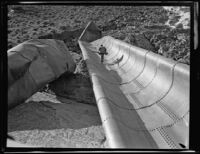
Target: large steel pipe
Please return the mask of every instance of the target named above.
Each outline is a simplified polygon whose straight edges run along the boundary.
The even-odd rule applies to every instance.
[[[7,55],[8,53],[8,107],[9,109],[24,102],[28,98],[33,94],[45,86],[49,82],[53,81],[61,75],[66,72],[73,72],[75,69],[75,64],[63,41],[56,40],[52,39],[33,39],[35,40],[30,40],[22,43],[8,50]]]
[[[98,35],[94,38],[95,32],[94,28],[99,35],[99,30],[92,21],[87,26],[79,40],[79,44],[86,62],[91,79],[102,122],[105,130],[108,142],[111,148],[147,148],[153,149],[157,148],[166,149],[173,149],[189,148],[189,66],[166,58],[149,51],[126,43],[108,36],[101,37]],[[107,49],[108,55],[105,55],[105,59],[102,65],[100,61],[100,56],[96,53],[102,43]],[[91,38],[85,39],[81,37],[93,26],[93,34]]]

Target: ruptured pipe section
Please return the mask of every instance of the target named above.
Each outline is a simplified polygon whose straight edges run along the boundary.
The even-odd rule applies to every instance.
[[[67,72],[74,72],[75,68],[75,64],[63,41],[51,39],[34,39],[22,43],[8,50],[7,54],[8,56],[8,110],[22,103],[32,95],[36,92],[42,88],[48,83],[56,79],[64,73]]]
[[[127,148],[166,149],[178,149],[189,148],[189,78],[190,74],[188,65],[176,62],[146,50],[126,43],[108,36],[101,37],[99,30],[93,22],[90,22],[79,39],[79,44],[86,62],[92,83],[95,96],[103,125],[110,148]],[[100,61],[100,56],[96,53],[101,44],[106,47],[108,53],[103,64]],[[85,40],[84,33],[92,37]],[[91,33],[90,27],[92,27],[92,35],[87,33]],[[96,29],[97,34],[95,37],[95,30]]]

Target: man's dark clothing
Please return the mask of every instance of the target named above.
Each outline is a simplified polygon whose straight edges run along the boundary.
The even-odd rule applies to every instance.
[[[102,46],[99,48],[99,53],[101,56],[101,63],[103,63],[104,58],[104,54],[107,54],[106,48]]]
[[[102,46],[99,48],[99,52],[101,52],[98,54],[107,54],[106,48]]]

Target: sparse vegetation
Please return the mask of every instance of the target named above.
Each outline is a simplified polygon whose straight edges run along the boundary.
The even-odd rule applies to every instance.
[[[40,6],[32,5],[18,5],[16,6],[9,6],[9,10],[14,10],[14,11],[8,21],[8,32],[9,43],[8,48],[10,48],[14,45],[33,38],[52,38],[65,31],[69,31],[64,34],[70,36],[64,40],[70,51],[77,52],[81,52],[77,48],[77,41],[78,36],[76,33],[76,37],[68,32],[72,31],[84,28],[89,21],[93,20],[99,27],[103,31],[103,35],[110,35],[114,37],[125,41],[131,44],[139,46],[157,53],[169,58],[188,64],[190,64],[190,30],[185,30],[181,24],[177,24],[175,30],[164,24],[169,18],[168,15],[173,13],[172,11],[168,12],[162,7],[151,6],[147,7],[141,6],[92,6],[58,6],[38,5]],[[181,17],[176,14],[175,13],[170,21],[174,23]],[[188,11],[188,9],[184,9],[184,11]]]

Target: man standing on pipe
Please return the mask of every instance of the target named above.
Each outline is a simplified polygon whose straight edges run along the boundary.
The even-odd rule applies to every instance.
[[[101,63],[103,63],[104,58],[104,54],[107,55],[108,54],[106,49],[102,44],[99,49],[99,53],[98,51],[99,55],[101,55]]]

